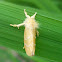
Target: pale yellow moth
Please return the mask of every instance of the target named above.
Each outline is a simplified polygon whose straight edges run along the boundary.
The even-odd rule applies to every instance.
[[[28,56],[32,56],[35,55],[35,45],[36,33],[38,37],[39,33],[37,30],[38,26],[38,24],[35,20],[35,17],[37,13],[36,12],[33,16],[29,17],[31,16],[27,15],[27,13],[24,8],[25,17],[26,16],[27,17],[23,23],[16,25],[15,23],[14,25],[10,24],[10,26],[17,27],[18,27],[18,30],[20,26],[24,25],[25,26],[24,37],[24,45],[23,50],[25,48],[26,53]]]

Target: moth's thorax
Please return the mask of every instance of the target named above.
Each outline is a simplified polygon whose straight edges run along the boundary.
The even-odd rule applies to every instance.
[[[36,24],[35,19],[30,18],[26,18],[25,21],[25,26],[26,28],[30,28],[35,29],[35,22]]]

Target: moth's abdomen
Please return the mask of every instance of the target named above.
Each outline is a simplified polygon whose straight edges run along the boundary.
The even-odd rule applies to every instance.
[[[34,28],[33,30],[25,28],[24,35],[24,47],[27,55],[29,56],[33,56],[35,53],[35,44],[36,32]]]

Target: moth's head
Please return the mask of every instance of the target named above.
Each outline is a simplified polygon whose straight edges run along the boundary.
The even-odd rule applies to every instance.
[[[26,15],[27,19],[31,19],[34,20],[37,13],[36,11],[35,14],[32,16],[27,15],[27,13],[24,8],[25,17]]]

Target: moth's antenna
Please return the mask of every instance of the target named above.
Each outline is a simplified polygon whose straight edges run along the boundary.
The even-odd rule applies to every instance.
[[[36,11],[35,13],[32,17],[31,15],[31,18],[35,18],[35,17],[37,13]]]
[[[27,9],[24,9],[25,16],[28,18],[30,18],[29,14],[28,16],[27,13],[25,10]]]

